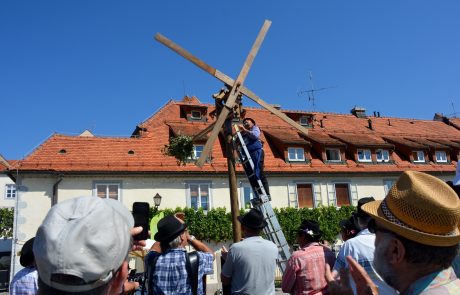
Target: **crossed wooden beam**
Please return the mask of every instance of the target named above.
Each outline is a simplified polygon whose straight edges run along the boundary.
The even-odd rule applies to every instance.
[[[265,102],[254,93],[243,85],[252,64],[272,22],[266,19],[249,53],[236,80],[234,80],[225,74],[201,60],[172,41],[159,33],[155,34],[155,39],[181,56],[190,61],[203,70],[213,76],[227,85],[231,86],[227,100],[215,123],[199,133],[203,135],[207,133],[212,129],[211,134],[206,143],[202,153],[195,165],[202,167],[211,151],[213,145],[222,127],[230,112],[233,108],[239,95],[242,94],[249,98],[280,118],[306,136],[308,133],[307,129],[291,119],[283,113],[269,104]]]

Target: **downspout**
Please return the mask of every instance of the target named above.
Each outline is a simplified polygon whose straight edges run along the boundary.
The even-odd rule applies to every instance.
[[[59,183],[63,180],[64,175],[63,174],[59,174],[58,179],[54,184],[53,187],[51,202],[51,206],[53,206],[58,203],[58,187]]]
[[[16,188],[16,197],[14,210],[13,225],[12,246],[11,251],[10,274],[9,282],[10,281],[11,282],[13,277],[16,273],[16,263],[17,259],[16,257],[17,247],[16,247],[18,240],[18,222],[19,214],[18,216],[19,210],[18,211],[19,205],[19,203],[21,195],[21,187],[22,179],[19,178],[19,174],[17,169],[16,171],[16,177],[15,177],[11,174],[15,180]]]

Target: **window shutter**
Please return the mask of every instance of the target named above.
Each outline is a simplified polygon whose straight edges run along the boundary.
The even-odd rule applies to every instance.
[[[328,203],[329,206],[336,206],[335,193],[335,188],[334,184],[328,183],[327,185]]]
[[[314,198],[315,204],[315,208],[321,206],[322,204],[321,187],[321,185],[316,183],[314,183],[313,186]]]
[[[355,184],[350,184],[351,199],[352,203],[353,206],[357,206],[358,198],[357,185]]]
[[[185,186],[186,200],[186,204],[187,208],[190,208],[191,207],[191,203],[190,188],[190,184],[186,184]]]
[[[288,205],[289,207],[298,208],[297,199],[296,184],[294,183],[288,183]]]

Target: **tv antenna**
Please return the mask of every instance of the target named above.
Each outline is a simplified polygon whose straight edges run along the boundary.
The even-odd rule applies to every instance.
[[[315,109],[316,106],[315,101],[315,92],[321,91],[332,88],[336,88],[338,86],[328,87],[315,88],[313,82],[313,78],[312,71],[309,71],[309,76],[310,88],[311,89],[298,91],[298,96],[300,96],[306,93],[308,96],[308,102],[311,103],[313,109]]]
[[[448,117],[457,118],[457,117],[456,115],[460,113],[458,112],[456,112],[453,101],[451,101],[451,105],[453,112],[453,113],[448,115]]]

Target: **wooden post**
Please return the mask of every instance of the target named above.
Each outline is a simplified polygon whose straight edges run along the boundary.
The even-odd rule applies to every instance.
[[[232,139],[231,127],[232,119],[228,118],[224,126],[230,126],[230,129],[224,127],[224,130],[226,145],[227,160],[229,181],[230,202],[231,210],[232,222],[233,242],[237,242],[241,241],[241,229],[240,224],[237,218],[239,214],[238,189],[236,173],[235,162],[235,156],[233,144]]]

